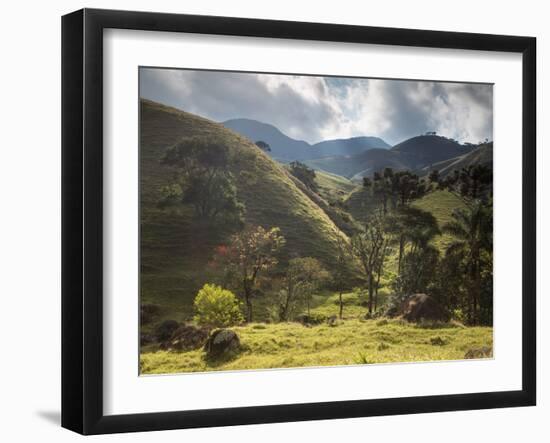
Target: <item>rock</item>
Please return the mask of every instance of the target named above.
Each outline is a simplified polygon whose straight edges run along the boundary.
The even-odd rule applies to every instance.
[[[413,294],[405,299],[401,304],[399,308],[399,314],[406,320],[410,322],[431,321],[445,322],[449,321],[450,317],[443,307],[433,298],[425,294]]]
[[[491,358],[493,354],[492,349],[492,347],[483,346],[485,347],[475,348],[469,349],[465,354],[464,358],[467,359]]]
[[[335,315],[331,315],[327,320],[328,325],[331,326],[336,326],[337,322],[337,316]]]
[[[192,325],[182,325],[175,330],[169,340],[168,340],[161,344],[161,349],[172,349],[180,351],[186,351],[200,348],[206,341],[208,337],[209,331],[207,328],[199,328]]]
[[[237,334],[233,330],[227,329],[218,329],[213,331],[207,340],[204,346],[204,350],[206,353],[208,358],[217,358],[223,355],[236,351],[240,348],[240,340]]]
[[[325,317],[320,315],[316,315],[300,314],[294,319],[298,322],[304,325],[305,326],[318,325],[324,322],[326,318]]]
[[[430,340],[430,344],[434,346],[443,346],[447,344],[447,341],[440,337],[441,336],[437,336],[435,337],[431,337]]]
[[[173,320],[165,320],[157,326],[155,330],[155,334],[157,341],[161,343],[165,342],[171,338],[173,333],[178,329],[180,325],[177,321]]]
[[[393,318],[398,316],[400,315],[399,310],[399,306],[397,305],[392,305],[384,314],[385,317]]]
[[[155,338],[153,335],[149,334],[141,334],[140,337],[140,346],[145,346],[154,343],[155,339]]]

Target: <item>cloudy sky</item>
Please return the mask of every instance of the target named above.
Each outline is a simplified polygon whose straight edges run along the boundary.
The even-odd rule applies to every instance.
[[[492,140],[493,94],[492,85],[346,78],[242,73],[142,68],[140,74],[140,97],[160,102],[219,122],[235,118],[249,118],[274,125],[291,137],[313,143],[328,139],[367,135],[380,137],[392,145],[427,131],[436,131],[440,134],[463,141],[476,142],[487,138]]]

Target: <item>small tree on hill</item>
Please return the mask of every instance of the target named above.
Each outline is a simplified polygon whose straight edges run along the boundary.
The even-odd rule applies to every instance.
[[[255,142],[256,146],[258,146],[262,151],[267,152],[271,152],[272,150],[269,144],[261,140],[259,140]]]
[[[318,188],[316,181],[316,174],[314,170],[310,168],[306,165],[298,161],[294,161],[290,163],[290,172],[299,180],[309,189],[314,192],[317,192]]]

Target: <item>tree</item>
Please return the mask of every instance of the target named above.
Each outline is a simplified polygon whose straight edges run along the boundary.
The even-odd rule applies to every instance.
[[[256,146],[258,146],[262,151],[267,152],[271,152],[272,150],[269,144],[261,140],[259,140],[255,142]]]
[[[267,230],[260,226],[248,226],[241,232],[234,235],[229,246],[223,249],[223,257],[220,258],[231,268],[240,288],[242,296],[245,301],[246,307],[246,321],[250,323],[253,319],[253,297],[259,275],[276,265],[278,261],[276,257],[277,252],[282,248],[285,242],[284,238],[280,233],[280,229],[276,227]]]
[[[380,257],[386,239],[385,237],[384,216],[376,215],[367,223],[365,229],[361,232],[353,236],[351,240],[351,244],[352,252],[361,264],[362,271],[367,282],[368,298],[368,308],[369,314],[373,314],[374,292],[375,284],[374,277]]]
[[[426,244],[422,248],[412,249],[405,254],[402,264],[400,272],[394,284],[398,294],[404,295],[418,293],[430,292],[429,289],[434,282],[437,274],[439,262],[439,250],[430,244]]]
[[[491,195],[493,178],[492,169],[484,165],[476,164],[455,171],[444,179],[439,181],[439,187],[448,190],[461,198],[468,205],[472,204],[477,200],[481,200],[488,201]]]
[[[392,194],[397,197],[397,205],[403,206],[407,206],[410,202],[423,196],[428,192],[429,188],[425,180],[420,178],[415,174],[409,171],[399,171],[394,173],[392,179]]]
[[[317,259],[309,257],[303,258],[295,258],[290,260],[283,279],[283,287],[280,292],[279,309],[279,319],[286,322],[298,304],[302,301],[306,302],[308,314],[309,315],[311,297],[313,293],[324,280],[328,278],[328,272],[325,270]]]
[[[429,187],[426,181],[410,171],[395,171],[391,168],[385,168],[382,173],[374,172],[372,180],[369,178],[363,178],[363,185],[366,189],[370,189],[373,196],[381,206],[383,213],[387,214],[389,210],[389,205],[391,202],[391,208],[395,209],[399,207],[408,206],[410,202],[423,196],[429,191]]]
[[[338,235],[337,234],[336,239],[337,240],[333,266],[331,269],[331,274],[332,278],[331,283],[332,288],[339,294],[339,318],[342,319],[343,317],[344,304],[343,299],[343,292],[352,288],[353,287],[354,275],[353,271],[354,269],[353,256],[351,252],[350,246],[342,236]]]
[[[240,303],[232,292],[216,285],[210,284],[205,284],[195,297],[194,306],[196,314],[194,318],[197,323],[210,327],[225,327],[237,324],[243,321],[243,317],[240,310]]]
[[[401,271],[401,266],[407,245],[411,245],[413,249],[421,248],[428,244],[429,241],[441,233],[436,218],[429,212],[413,207],[408,206],[406,207],[400,207],[386,218],[386,230],[391,234],[398,246],[398,275]]]
[[[310,190],[317,193],[318,187],[316,181],[316,174],[314,170],[310,168],[306,165],[298,161],[294,161],[289,164],[291,174],[299,180]]]
[[[467,319],[470,324],[479,324],[480,319],[479,315],[482,290],[484,285],[483,276],[492,280],[492,209],[477,199],[466,209],[461,209],[453,211],[453,220],[443,227],[444,231],[452,235],[455,239],[448,247],[446,253],[451,255],[458,254],[464,261],[467,273],[465,283],[468,294]]]
[[[363,179],[363,187],[371,189],[373,195],[379,202],[382,206],[383,213],[386,214],[388,210],[388,203],[393,195],[393,187],[394,173],[391,168],[385,168],[383,173],[375,172],[371,181],[368,177]]]
[[[440,175],[438,170],[432,170],[429,175],[428,178],[430,181],[430,182],[438,184],[440,180]]]
[[[192,205],[198,218],[203,220],[214,221],[223,216],[225,222],[241,222],[243,206],[237,199],[237,193],[232,174],[229,170],[230,155],[227,146],[223,141],[209,137],[196,136],[183,138],[179,142],[167,149],[160,163],[171,167],[174,171],[174,182],[162,188],[162,198],[160,202],[161,207],[167,206],[179,203]]]

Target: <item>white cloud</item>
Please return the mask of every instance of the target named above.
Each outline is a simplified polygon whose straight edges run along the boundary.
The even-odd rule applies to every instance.
[[[325,78],[321,77],[159,69],[143,69],[141,73],[141,96],[219,121],[235,118],[249,118],[272,124],[291,137],[305,140],[311,143],[326,139],[366,135],[378,136],[393,144],[427,131],[432,131],[464,141],[476,142],[485,138],[492,138],[492,87],[487,85],[410,81]]]

